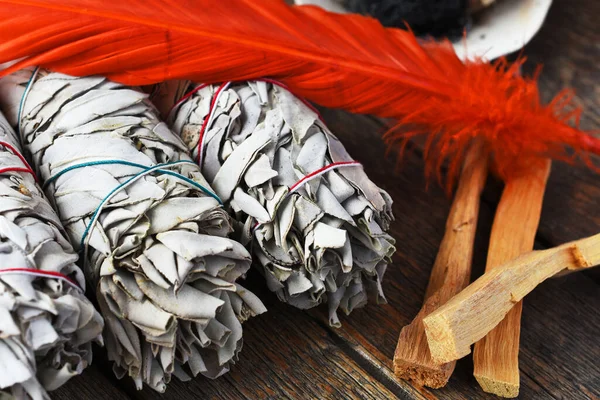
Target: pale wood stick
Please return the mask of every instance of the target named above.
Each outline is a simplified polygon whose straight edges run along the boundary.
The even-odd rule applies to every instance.
[[[526,252],[533,250],[535,238],[539,223],[546,184],[550,171],[550,160],[543,160],[542,162],[534,163],[526,174],[507,181],[494,218],[487,258],[486,271],[494,269]],[[518,358],[520,337],[520,324],[523,304],[519,302],[511,309],[500,323],[475,345],[473,357],[474,365],[474,375],[484,391],[505,397],[516,397],[519,392],[520,383]]]
[[[455,366],[455,361],[440,365],[432,361],[422,321],[424,317],[436,309],[469,284],[474,241],[479,211],[480,198],[487,176],[488,154],[481,140],[473,143],[467,154],[453,203],[446,224],[446,229],[431,274],[422,308],[411,324],[404,327],[401,331],[394,357],[394,372],[397,377],[414,381],[420,386],[439,388],[446,384]]]
[[[487,272],[444,305],[423,320],[432,357],[438,363],[450,362],[469,354],[471,344],[475,343],[495,327],[514,306],[543,281],[564,270],[578,270],[600,265],[600,233],[593,236],[564,244],[550,249],[529,252],[501,266]]]

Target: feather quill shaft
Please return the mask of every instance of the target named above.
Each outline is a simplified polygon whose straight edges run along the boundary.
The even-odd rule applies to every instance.
[[[151,84],[170,79],[185,79],[209,83],[252,79],[268,76],[282,81],[295,93],[324,106],[396,118],[404,128],[388,133],[386,140],[393,146],[417,135],[428,134],[428,173],[435,172],[449,157],[455,165],[449,169],[458,172],[463,146],[476,136],[484,136],[495,156],[496,169],[504,178],[514,172],[516,161],[524,155],[547,156],[569,161],[574,158],[564,147],[576,149],[591,166],[586,152],[600,153],[600,140],[568,125],[571,106],[571,96],[560,95],[548,105],[542,105],[535,80],[514,74],[520,64],[509,65],[503,61],[493,65],[477,62],[461,63],[448,42],[422,42],[409,31],[382,27],[376,20],[356,15],[336,15],[312,6],[292,7],[279,0],[200,0],[196,1],[152,0],[107,1],[77,0],[0,0],[0,63],[20,60],[0,73],[7,74],[29,65],[38,65],[72,75],[99,74],[120,82],[133,85]]]

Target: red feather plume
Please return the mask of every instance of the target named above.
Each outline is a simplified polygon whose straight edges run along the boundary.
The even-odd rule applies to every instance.
[[[591,165],[587,153],[600,153],[600,140],[568,125],[569,120],[577,121],[580,111],[571,106],[572,94],[562,93],[548,105],[541,105],[535,78],[523,78],[518,75],[519,64],[471,62],[464,64],[458,59],[448,42],[421,42],[409,31],[383,28],[376,20],[356,15],[336,15],[311,6],[292,7],[279,0],[0,0],[0,63],[20,59],[17,63],[1,72],[7,74],[26,66],[37,65],[71,75],[99,74],[129,85],[151,84],[170,79],[185,79],[209,83],[271,77],[282,81],[294,92],[324,106],[398,119],[400,127],[387,133],[384,138],[391,146],[417,135],[428,135],[426,150],[427,172],[434,172],[449,158],[451,175],[455,175],[466,145],[475,137],[484,137],[494,154],[497,171],[505,178],[515,171],[515,166],[530,156],[547,156],[569,161],[574,158],[566,149],[571,147]]]

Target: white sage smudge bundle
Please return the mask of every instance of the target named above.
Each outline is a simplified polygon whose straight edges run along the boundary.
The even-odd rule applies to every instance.
[[[250,268],[250,256],[243,245],[226,237],[233,230],[229,217],[189,156],[185,145],[156,117],[156,111],[143,93],[98,77],[79,78],[43,71],[31,78],[31,71],[21,71],[0,82],[1,96],[8,114],[16,122],[18,105],[24,98],[19,122],[23,141],[42,177],[48,195],[53,201],[72,241],[83,253],[84,271],[89,282],[93,283],[97,299],[106,322],[105,343],[117,377],[130,375],[140,389],[143,381],[157,391],[164,391],[173,374],[184,381],[199,374],[213,378],[225,373],[236,359],[242,345],[242,322],[249,317],[266,311],[259,299],[235,282]]]
[[[324,301],[328,303],[330,325],[339,326],[338,308],[348,314],[355,308],[365,305],[369,296],[380,302],[385,301],[381,285],[383,275],[394,251],[394,240],[386,232],[392,217],[390,196],[367,177],[360,164],[352,160],[339,140],[328,130],[312,107],[272,81],[258,81],[246,83],[198,86],[172,108],[169,119],[172,129],[181,136],[202,168],[202,172],[236,221],[241,242],[247,245],[252,243],[255,259],[270,288],[282,300],[302,309],[310,308]]]
[[[91,341],[102,343],[103,320],[89,300],[84,296],[85,284],[83,273],[75,263],[78,257],[67,239],[58,217],[35,182],[35,175],[23,157],[14,132],[4,117],[0,113],[0,396],[11,396],[18,399],[50,399],[46,391],[55,390],[72,377],[81,373],[92,361]]]

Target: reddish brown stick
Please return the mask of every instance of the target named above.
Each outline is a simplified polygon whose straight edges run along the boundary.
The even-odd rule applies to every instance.
[[[455,362],[438,365],[432,361],[422,320],[427,315],[436,309],[468,285],[470,275],[472,255],[479,210],[480,198],[487,176],[488,156],[482,142],[475,142],[467,154],[454,200],[446,224],[446,230],[432,272],[422,308],[411,324],[404,327],[400,334],[394,357],[394,371],[397,377],[414,381],[419,385],[437,388],[445,385],[453,371]]]
[[[504,189],[493,223],[487,262],[486,271],[493,269],[533,249],[535,237],[539,223],[544,193],[550,169],[550,160],[544,160],[524,176],[508,181]],[[518,302],[498,325],[476,344],[474,350],[474,374],[484,391],[507,397],[516,397],[519,392],[519,376],[518,359],[522,302]]]

